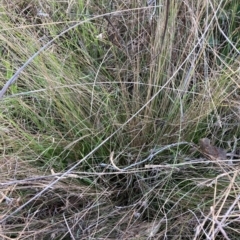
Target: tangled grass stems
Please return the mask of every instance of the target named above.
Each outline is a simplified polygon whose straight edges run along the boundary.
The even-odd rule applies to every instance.
[[[239,231],[238,207],[236,203],[239,195],[239,159],[235,156],[239,155],[239,57],[238,12],[239,4],[233,1],[201,2],[190,1],[184,2],[162,1],[148,8],[138,1],[112,2],[103,1],[100,5],[93,1],[72,1],[60,2],[42,0],[33,4],[23,0],[13,3],[5,1],[1,8],[2,44],[0,81],[4,87],[5,79],[15,80],[13,85],[5,85],[5,97],[1,99],[1,122],[0,131],[1,141],[1,193],[0,197],[1,221],[1,238],[6,239],[12,238],[25,239],[161,239],[167,237],[173,239],[194,239],[213,238],[238,239]],[[216,162],[202,158],[201,153],[192,149],[200,138],[208,137],[214,145],[225,149],[232,157],[232,165],[227,165],[228,159]]]

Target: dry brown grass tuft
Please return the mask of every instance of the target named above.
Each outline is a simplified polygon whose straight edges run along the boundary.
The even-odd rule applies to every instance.
[[[238,22],[239,3],[233,1],[197,2],[192,0],[182,1],[158,1],[158,5],[154,5],[154,1],[148,1],[147,7],[144,1],[103,1],[98,4],[94,1],[3,1],[1,8],[1,66],[0,81],[2,85],[42,47],[52,41],[50,46],[36,55],[22,70],[15,84],[6,88],[5,96],[1,99],[0,132],[1,139],[0,178],[0,239],[186,239],[238,239],[240,235],[239,220],[239,135],[239,97],[240,75]],[[221,147],[232,154],[232,165],[228,164],[229,160],[214,161],[203,158],[196,144],[201,137],[208,137],[216,146]]]

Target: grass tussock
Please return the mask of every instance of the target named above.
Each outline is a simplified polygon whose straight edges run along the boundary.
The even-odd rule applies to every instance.
[[[240,180],[239,176],[240,132],[239,126],[240,114],[240,79],[239,40],[240,6],[238,1],[148,1],[147,6],[144,1],[74,1],[2,1],[0,19],[1,23],[0,80],[2,87],[9,78],[13,80],[1,99],[0,130],[1,142],[0,173],[0,233],[1,239],[202,239],[240,239],[239,216]],[[200,138],[210,138],[213,145],[224,148],[228,153],[226,161],[204,156],[198,145]]]

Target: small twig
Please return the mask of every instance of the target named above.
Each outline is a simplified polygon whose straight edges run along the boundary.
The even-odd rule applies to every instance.
[[[233,149],[232,149],[230,154],[227,154],[227,156],[230,156],[230,160],[228,162],[229,165],[232,165],[233,163],[233,157],[240,157],[240,156],[235,154],[236,152],[237,144],[238,140],[234,135],[234,142]]]
[[[1,196],[2,194],[2,199],[0,199],[0,204],[2,201],[3,200],[4,200],[9,204],[13,202],[13,198],[10,198],[6,196],[3,192],[0,192]]]
[[[225,222],[227,218],[230,214],[230,213],[233,209],[236,204],[237,206],[237,202],[238,203],[240,199],[240,195],[238,195],[232,204],[222,218],[221,222],[219,223],[221,227],[222,226],[224,222]],[[213,234],[214,237],[218,231],[218,227],[217,230],[216,228]]]
[[[188,145],[193,146],[193,144],[188,142],[178,142],[180,143],[175,143],[168,145],[165,146],[158,150],[154,153],[152,153],[146,158],[139,162],[134,163],[129,166],[122,169],[124,171],[131,168],[142,164],[149,161],[149,162],[151,161],[153,157],[162,152],[166,150],[166,149],[170,149],[170,148],[182,145]]]
[[[155,16],[156,11],[157,3],[156,5],[156,0],[148,0],[147,3],[148,6],[153,6],[154,8],[152,14],[151,13],[149,20],[150,18],[150,23],[152,21],[154,14]]]
[[[215,12],[214,9],[213,5],[210,0],[209,3],[213,11],[214,17],[216,21],[217,26],[219,30],[224,37],[227,41],[238,54],[239,55],[240,55],[240,51],[238,49],[233,43],[225,33],[221,27],[219,23],[219,18],[217,14],[218,11],[216,10]],[[219,6],[221,6],[220,4],[222,3],[220,3]]]
[[[112,165],[114,169],[118,171],[123,171],[121,169],[116,166],[113,159],[114,153],[114,151],[110,153],[110,157],[109,158]]]
[[[219,222],[216,218],[214,222],[217,224],[216,232],[218,230],[222,233],[226,240],[230,240],[230,238],[228,237],[226,232],[223,228],[220,222]]]
[[[223,228],[222,222],[219,222],[216,215],[215,215],[214,211],[214,207],[212,205],[210,208],[210,212],[212,215],[212,219],[211,219],[213,223],[213,225],[217,224],[217,226],[214,231],[211,237],[211,239],[215,239],[215,237],[219,231],[224,235],[225,239],[230,240],[227,235],[224,229]]]
[[[118,171],[123,172],[129,169],[142,164],[146,162],[151,162],[153,157],[164,151],[173,147],[179,146],[182,145],[187,145],[191,146],[196,147],[193,143],[185,142],[177,142],[179,143],[175,143],[168,145],[167,145],[161,148],[156,151],[155,150],[155,149],[151,151],[150,155],[146,158],[139,162],[137,162],[126,167],[122,169],[118,168],[114,162],[113,158],[114,152],[111,153],[109,158],[112,165],[110,166],[106,164],[101,164],[102,167],[107,167],[113,170],[117,170]],[[172,165],[146,165],[145,168],[151,168],[154,166],[167,168],[165,167],[175,167]],[[182,165],[187,164],[185,163],[183,164],[179,164]],[[192,163],[187,163],[190,164]],[[177,166],[176,164],[175,166]]]
[[[16,180],[3,183],[0,183],[0,186],[7,186],[12,185],[27,184],[28,182],[32,182],[46,179],[53,178],[58,178],[62,176],[62,173],[56,173],[52,175],[40,176],[29,178],[24,179],[20,180]],[[76,174],[72,173],[66,175],[62,178],[60,179],[71,178],[79,178],[81,177]]]
[[[70,234],[72,239],[75,240],[75,237],[73,235],[71,230],[69,226],[66,218],[64,213],[63,212],[63,217],[66,225]]]

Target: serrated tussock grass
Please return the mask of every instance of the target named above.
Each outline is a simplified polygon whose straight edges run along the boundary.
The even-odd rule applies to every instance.
[[[239,94],[240,79],[239,42],[239,20],[240,6],[238,1],[156,1],[143,2],[139,1],[86,1],[67,1],[63,2],[42,0],[37,2],[27,1],[3,1],[0,18],[1,22],[1,66],[0,81],[2,86],[40,49],[56,38],[45,50],[40,52],[22,71],[1,100],[0,128],[1,144],[0,169],[1,173],[0,194],[1,224],[0,235],[2,239],[213,239],[238,239],[240,235],[239,220],[239,160]],[[223,148],[228,152],[228,161],[211,160],[202,154],[198,147],[199,138],[210,138],[213,145]],[[228,164],[231,157],[233,164]]]

